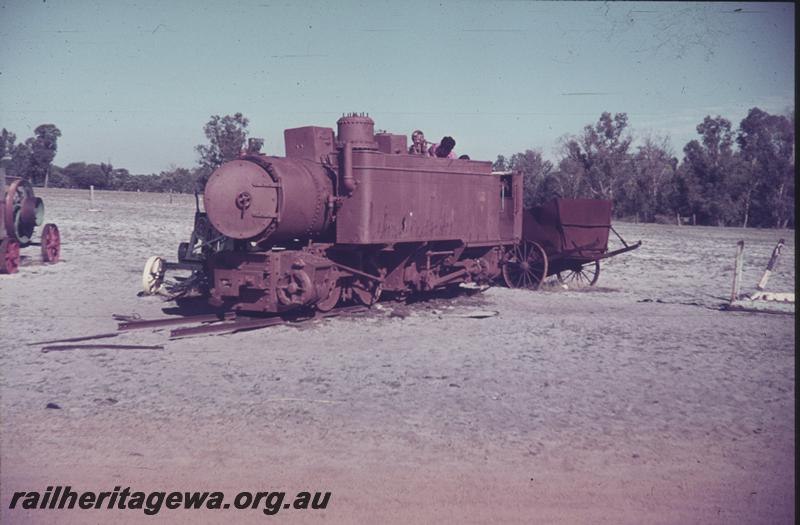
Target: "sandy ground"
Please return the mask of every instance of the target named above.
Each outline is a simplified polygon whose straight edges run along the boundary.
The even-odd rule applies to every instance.
[[[604,263],[598,287],[587,291],[553,289],[537,292],[494,288],[480,295],[401,306],[389,305],[358,318],[325,320],[305,327],[278,327],[255,332],[169,341],[166,332],[125,333],[110,342],[166,345],[164,351],[94,350],[42,353],[34,341],[115,331],[112,313],[160,317],[165,304],[155,297],[137,298],[143,261],[152,254],[171,256],[190,232],[194,197],[97,192],[93,212],[86,191],[43,190],[48,220],[58,223],[63,235],[63,263],[42,267],[31,247],[17,276],[0,276],[1,383],[0,516],[1,523],[260,523],[266,520],[293,523],[794,523],[795,455],[794,316],[724,312],[714,309],[730,293],[736,240],[745,239],[744,292],[753,289],[778,237],[788,243],[769,290],[794,291],[794,232],[620,224],[616,227],[627,240],[644,240],[643,248]],[[163,510],[153,518],[135,510],[11,511],[8,507],[13,491],[44,490],[46,486],[67,483],[80,490],[221,490],[231,497],[240,491],[331,491],[327,510],[286,510],[270,517],[257,510]],[[500,315],[482,320],[451,316],[476,310],[497,310]]]

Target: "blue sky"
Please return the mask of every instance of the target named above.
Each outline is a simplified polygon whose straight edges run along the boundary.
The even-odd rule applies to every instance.
[[[558,139],[596,121],[603,111],[626,112],[635,137],[669,135],[677,156],[706,114],[722,115],[737,125],[751,106],[780,114],[794,107],[795,9],[792,3],[638,3],[491,1],[289,2],[265,0],[223,2],[207,1],[0,1],[0,124],[24,140],[40,123],[54,123],[63,131],[55,163],[62,166],[74,161],[109,162],[138,174],[197,164],[194,146],[205,141],[201,128],[211,115],[241,112],[250,119],[251,136],[264,137],[267,153],[283,155],[283,128],[305,125],[333,126],[343,112],[369,112],[378,128],[409,135],[414,128],[423,129],[430,140],[451,134],[457,141],[456,151],[481,160],[532,148],[556,159]]]

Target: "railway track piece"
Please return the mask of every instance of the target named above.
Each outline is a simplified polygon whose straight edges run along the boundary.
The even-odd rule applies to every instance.
[[[92,350],[103,349],[139,350],[164,350],[164,345],[136,345],[114,344],[74,344],[72,345],[52,345],[46,346],[41,349],[41,353],[47,353],[55,351],[64,351],[84,349]]]
[[[210,323],[222,321],[230,321],[236,319],[236,312],[226,312],[222,314],[208,314],[180,317],[175,317],[159,319],[128,319],[123,321],[118,324],[118,330],[128,330],[150,328],[157,328],[167,326],[196,323]]]
[[[357,305],[337,308],[328,312],[317,311],[312,315],[304,317],[289,317],[281,316],[265,318],[236,318],[222,324],[207,324],[199,326],[172,329],[170,333],[170,339],[174,339],[197,335],[234,333],[270,327],[280,325],[296,325],[319,319],[335,317],[345,314],[361,313],[367,311],[368,307]]]
[[[28,346],[35,346],[58,343],[63,343],[76,342],[99,339],[116,337],[120,334],[113,332],[111,333],[105,333],[93,335],[77,337],[50,340],[33,342],[28,344]]]

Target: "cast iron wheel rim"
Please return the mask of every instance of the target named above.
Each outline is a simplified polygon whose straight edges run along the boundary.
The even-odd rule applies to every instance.
[[[41,247],[42,259],[44,263],[58,263],[60,256],[60,234],[56,225],[52,223],[47,223],[43,228],[41,236]]]
[[[547,256],[544,250],[538,243],[531,241],[523,241],[509,249],[509,255],[502,269],[505,284],[510,288],[526,288],[532,290],[537,290],[547,276],[548,264]]]
[[[15,239],[7,238],[0,242],[0,264],[3,264],[0,268],[0,273],[12,274],[17,272],[20,262],[20,245]]]
[[[569,269],[557,273],[557,277],[560,283],[575,287],[594,286],[599,279],[600,269],[600,262],[596,260],[591,263],[584,264],[579,269]]]
[[[16,236],[15,222],[15,215],[18,215],[23,201],[27,198],[34,198],[33,189],[30,183],[22,179],[17,179],[10,183],[6,189],[5,202],[5,225],[8,236]]]
[[[337,305],[342,294],[342,289],[339,285],[334,285],[326,298],[322,299],[316,303],[316,309],[322,312],[327,312],[333,309]]]
[[[370,289],[366,289],[361,287],[355,286],[351,288],[352,295],[359,304],[370,307],[379,301],[382,291],[382,287],[379,285]]]

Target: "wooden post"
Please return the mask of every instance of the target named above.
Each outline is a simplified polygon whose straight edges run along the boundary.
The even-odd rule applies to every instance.
[[[777,264],[781,251],[784,245],[784,239],[780,239],[773,251],[771,257],[769,261],[766,269],[760,281],[756,286],[758,290],[764,290],[771,274]]]
[[[742,271],[743,263],[743,253],[744,241],[740,240],[737,244],[733,287],[730,302],[732,303],[737,300],[739,295]]]
[[[94,186],[92,185],[90,185],[90,199],[91,207],[94,208]]]
[[[681,218],[680,213],[676,213],[676,217],[677,225],[680,226],[681,226]]]

